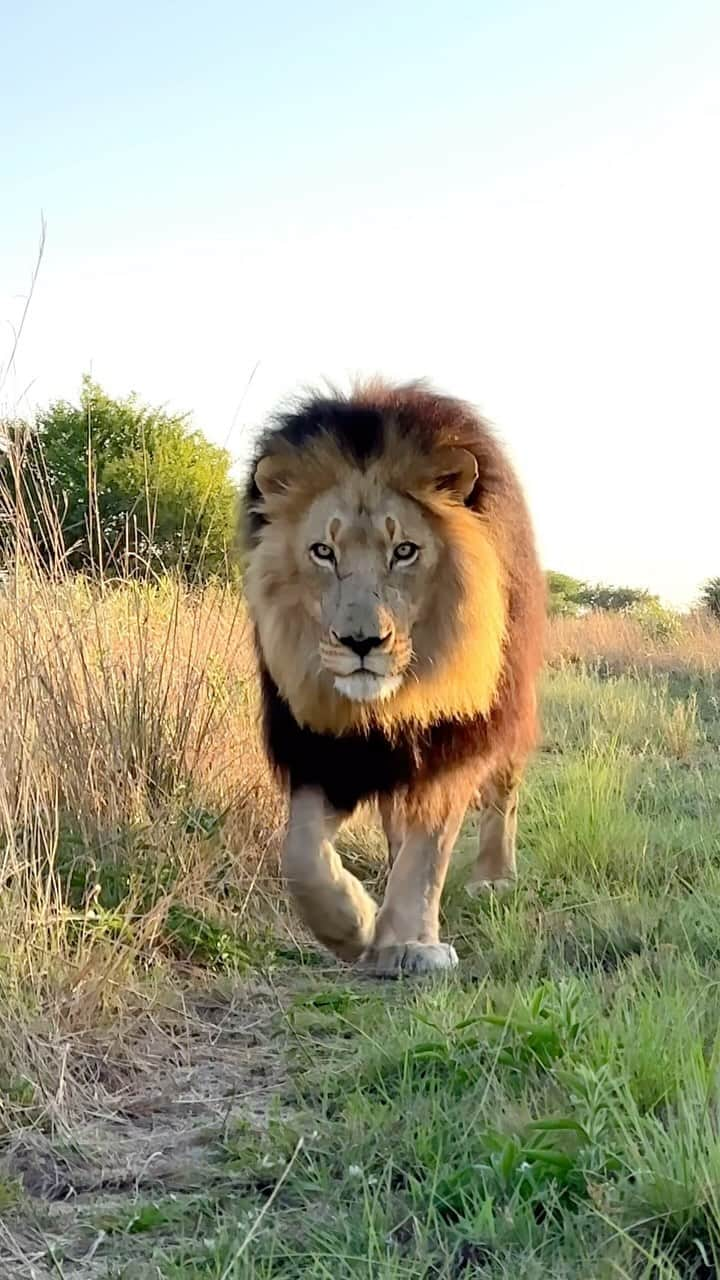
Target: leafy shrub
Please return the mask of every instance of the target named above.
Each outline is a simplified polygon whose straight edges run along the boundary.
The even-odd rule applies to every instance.
[[[225,569],[235,526],[236,491],[231,480],[229,454],[189,426],[187,418],[143,405],[134,394],[125,399],[113,399],[85,376],[78,405],[59,400],[38,413],[33,425],[17,423],[10,427],[0,471],[4,520],[0,522],[7,552],[19,535],[50,569],[61,565],[81,572],[121,569],[123,577],[172,569],[192,578],[213,576]]]
[[[568,575],[550,570],[546,575],[548,602],[548,611],[551,616],[572,616],[578,613],[584,602],[584,596],[588,589],[585,583]]]
[[[649,596],[637,601],[627,610],[628,616],[639,623],[644,634],[653,641],[660,641],[672,639],[680,634],[682,627],[682,621],[680,615],[675,611],[664,606],[654,597]]]

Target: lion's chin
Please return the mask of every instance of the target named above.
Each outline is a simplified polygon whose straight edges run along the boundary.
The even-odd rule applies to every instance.
[[[367,671],[360,671],[344,676],[336,676],[334,682],[336,690],[350,700],[365,702],[386,700],[396,693],[402,683],[403,678],[401,674],[387,675],[377,675]]]

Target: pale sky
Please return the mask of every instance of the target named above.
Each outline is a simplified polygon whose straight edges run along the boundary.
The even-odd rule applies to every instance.
[[[404,0],[381,4],[195,2],[109,5],[32,0],[4,12],[0,63],[0,365],[6,364],[32,270],[42,211],[47,219],[47,249],[20,349],[1,396],[5,411],[76,395],[85,369],[116,395],[135,389],[147,400],[192,412],[194,423],[241,461],[253,431],[276,399],[324,376],[344,382],[353,372],[422,377],[476,402],[495,423],[517,462],[530,500],[545,565],[589,579],[646,585],[677,605],[691,602],[701,581],[720,569],[720,5],[699,0],[558,1]]]

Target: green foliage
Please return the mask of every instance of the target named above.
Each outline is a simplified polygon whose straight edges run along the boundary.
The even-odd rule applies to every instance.
[[[647,638],[654,641],[665,641],[678,636],[682,628],[682,622],[680,616],[677,612],[662,605],[655,596],[646,595],[627,609],[628,615],[638,622]]]
[[[575,616],[582,611],[629,612],[637,609],[662,610],[658,597],[641,588],[588,583],[559,572],[549,571],[546,575],[548,595],[548,610],[551,616]]]
[[[15,1208],[22,1200],[22,1185],[19,1179],[9,1179],[0,1178],[0,1212],[8,1212]]]
[[[613,586],[601,584],[597,584],[586,587],[582,601],[585,606],[592,610],[599,610],[613,612],[626,612],[633,607],[643,602],[652,601],[657,602],[657,597],[652,595],[644,589],[622,586]]]
[[[578,613],[584,602],[584,596],[588,589],[586,584],[580,580],[559,572],[549,571],[546,576],[548,599],[548,610],[551,616],[570,616]]]
[[[18,461],[12,470],[6,460],[3,480],[24,513],[32,542],[48,566],[62,559],[71,569],[86,572],[120,566],[126,575],[175,569],[192,578],[204,578],[224,571],[234,532],[236,492],[229,475],[230,455],[189,427],[186,417],[142,405],[135,395],[114,400],[86,375],[78,404],[58,400],[39,413],[32,428],[17,423],[14,433]]]
[[[715,620],[720,621],[720,576],[709,579],[704,585],[701,592],[701,602]]]
[[[113,841],[108,839],[95,849],[78,830],[60,830],[54,865],[62,890],[68,941],[80,950],[90,937],[118,940],[129,946],[137,940],[140,920],[166,900],[170,905],[160,914],[154,942],[176,958],[210,970],[238,973],[253,965],[273,966],[276,947],[256,930],[250,936],[228,911],[228,902],[215,903],[215,912],[186,904],[180,897],[181,859],[172,845],[172,833],[167,829],[163,843],[167,846],[161,854],[153,843],[156,832],[141,828],[116,831]],[[180,813],[175,824],[187,836],[204,842],[216,835],[222,823],[208,812],[202,812],[203,823],[196,823],[197,813]],[[3,1078],[0,1073],[0,1113],[2,1108]]]
[[[239,972],[272,960],[272,948],[259,937],[250,942],[235,928],[225,926],[197,911],[175,902],[169,909],[165,929],[172,952],[175,956],[192,961],[195,965],[226,972]]]

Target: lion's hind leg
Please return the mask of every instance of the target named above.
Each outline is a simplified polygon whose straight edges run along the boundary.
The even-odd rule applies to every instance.
[[[516,850],[519,787],[521,778],[517,770],[508,770],[499,774],[483,789],[479,828],[479,852],[477,861],[466,887],[472,897],[494,892],[505,892],[514,888],[517,879]]]
[[[388,849],[388,863],[391,870],[400,852],[407,834],[407,825],[402,805],[398,799],[392,795],[387,797],[382,797],[379,804],[381,818]]]
[[[288,829],[282,857],[282,870],[299,914],[320,942],[344,960],[354,961],[363,953],[373,938],[376,912],[376,905],[360,883],[344,866],[331,842],[345,816],[331,809],[320,791],[307,788],[298,791],[291,796]]]

